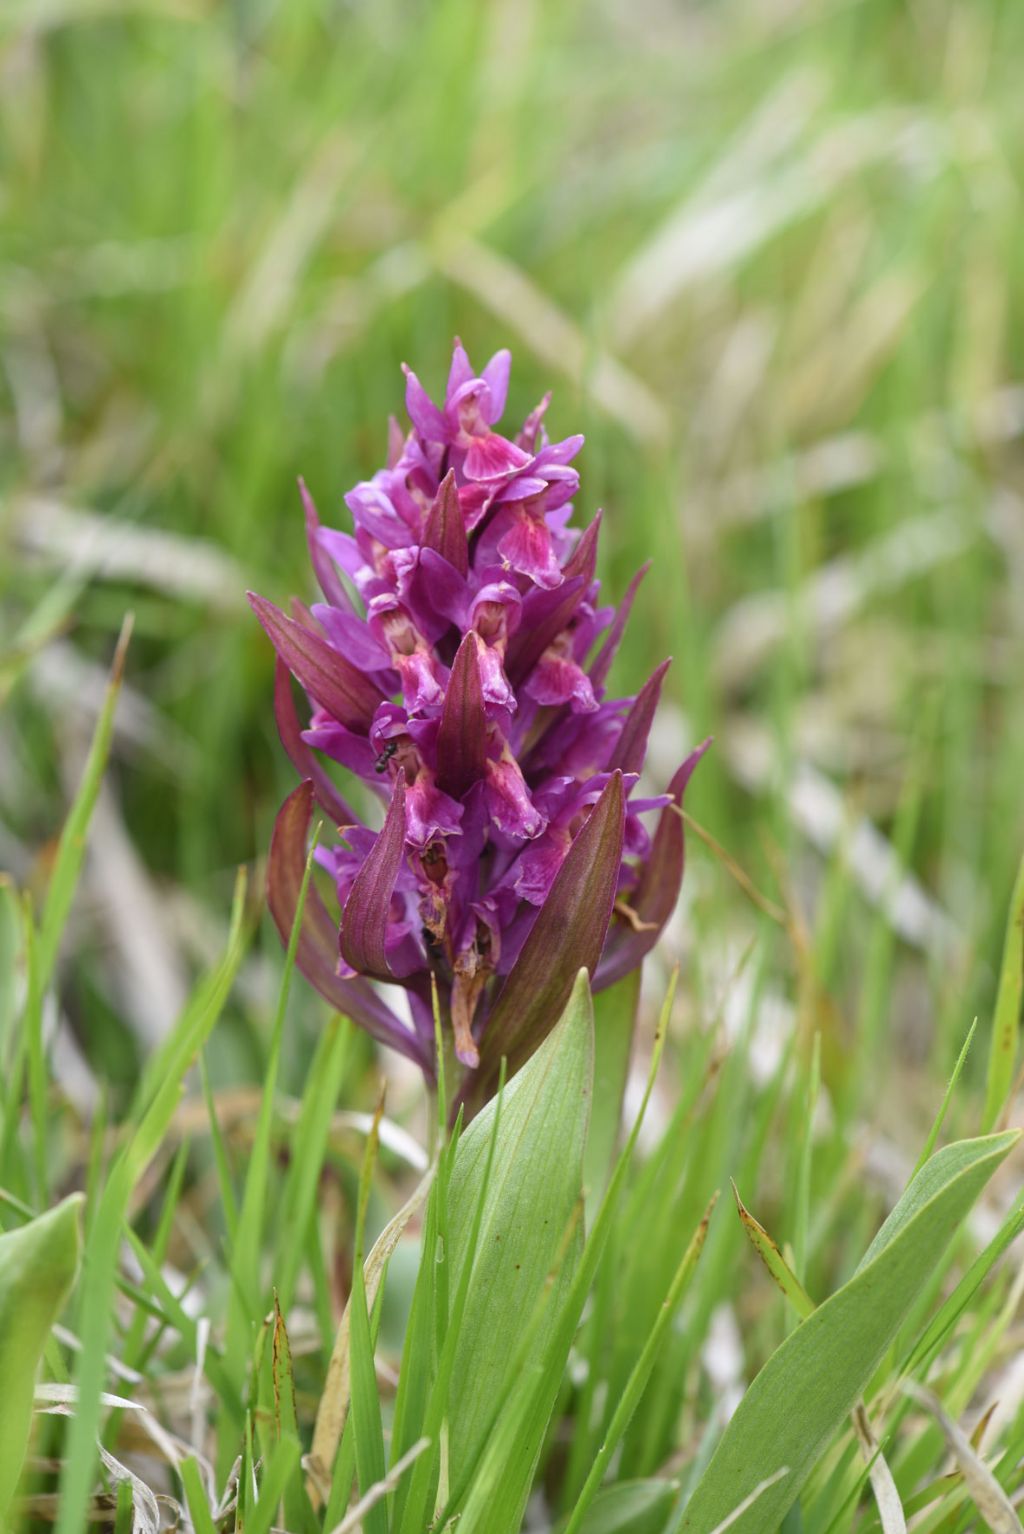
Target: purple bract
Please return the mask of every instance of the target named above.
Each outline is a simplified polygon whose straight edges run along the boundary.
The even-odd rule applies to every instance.
[[[324,600],[308,609],[296,602],[290,618],[258,595],[249,598],[277,653],[276,715],[283,743],[304,780],[281,808],[271,845],[269,903],[285,941],[292,927],[315,800],[338,826],[341,843],[316,850],[337,891],[340,927],[311,885],[298,947],[298,965],[322,994],[376,1037],[434,1073],[432,976],[460,1059],[486,1090],[503,1055],[514,1071],[554,1025],[580,967],[588,967],[598,990],[638,966],[673,910],[683,872],[682,794],[704,746],[685,760],[663,796],[633,797],[667,661],[634,697],[607,698],[606,683],[643,570],[617,608],[600,605],[595,570],[599,517],[582,533],[570,526],[581,436],[550,442],[544,429],[547,395],[513,438],[495,430],[505,406],[511,354],[499,351],[478,376],[457,341],[442,407],[406,368],[407,436],[391,421],[387,466],[346,495],[354,533],[323,527],[303,485],[308,544]],[[383,828],[373,831],[340,795],[322,759],[338,763],[384,803]],[[396,982],[409,994],[412,1028],[402,1022],[369,981]],[[308,696],[312,716],[304,729],[296,712],[289,672]],[[652,835],[643,818],[660,810]]]

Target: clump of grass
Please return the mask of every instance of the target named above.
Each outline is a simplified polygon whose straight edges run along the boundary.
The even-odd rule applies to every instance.
[[[873,1193],[857,1174],[857,1133],[823,1096],[818,1039],[781,1050],[767,1071],[755,1065],[757,1000],[778,930],[771,922],[751,960],[760,973],[738,1038],[712,1017],[678,1031],[674,979],[661,1008],[643,1097],[618,1134],[587,1142],[609,1107],[609,1066],[629,1053],[637,990],[625,981],[595,1019],[585,970],[546,1042],[467,1128],[460,1113],[450,1131],[442,1049],[431,1164],[396,1214],[385,1222],[384,1099],[370,1119],[362,1153],[331,1138],[338,1098],[357,1087],[350,1030],[338,1020],[322,1031],[295,1115],[280,1118],[279,1064],[311,852],[283,973],[251,1142],[233,1143],[220,1126],[223,1094],[195,1083],[196,1143],[181,1142],[165,1175],[151,1177],[175,1140],[194,1066],[237,981],[251,932],[244,879],[239,882],[225,953],[194,991],[115,1131],[68,1156],[38,1019],[50,978],[32,969],[60,943],[106,758],[124,654],[118,652],[110,694],[60,846],[41,920],[8,890],[4,914],[28,972],[4,1022],[15,1065],[34,1051],[44,1078],[9,1103],[0,1179],[6,1222],[18,1225],[49,1197],[50,1177],[88,1180],[83,1274],[45,1354],[40,1417],[12,1519],[18,1528],[51,1518],[68,1534],[106,1521],[147,1530],[166,1517],[204,1532],[220,1527],[416,1534],[437,1527],[516,1533],[527,1509],[568,1533],[614,1527],[668,1531],[772,1528],[797,1514],[807,1529],[901,1528],[912,1510],[936,1530],[978,1508],[1010,1529],[1021,1482],[1019,1411],[993,1418],[1002,1370],[1010,1366],[1019,1284],[1003,1256],[1024,1225],[1024,1204],[984,1190],[1019,1138],[1016,1130],[938,1145],[951,1102],[980,1117],[957,1074],[901,1194]],[[715,1202],[730,1174],[769,1208],[778,1239],[740,1203],[738,1220]],[[725,1315],[741,1328],[752,1385],[719,1358]],[[28,1299],[0,1263],[0,1302],[14,1331]],[[1000,994],[1019,986],[1023,958],[1011,920]],[[770,1176],[769,1146],[786,1149],[802,1171],[787,1185]],[[39,1347],[16,1364],[30,1385]],[[678,1083],[657,1112],[666,1069]],[[61,1253],[56,1300],[71,1273]],[[758,1276],[758,1255],[785,1297]],[[960,1469],[944,1473],[948,1442]]]

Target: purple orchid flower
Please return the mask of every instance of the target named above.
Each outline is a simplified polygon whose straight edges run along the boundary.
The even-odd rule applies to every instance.
[[[633,970],[653,945],[675,905],[684,867],[681,798],[706,743],[686,759],[661,797],[633,798],[668,661],[659,667],[635,697],[607,698],[607,680],[642,573],[636,576],[618,609],[600,605],[595,571],[599,517],[582,533],[570,525],[581,436],[551,443],[544,432],[545,397],[513,438],[497,432],[508,389],[510,353],[500,350],[478,376],[456,341],[443,407],[436,405],[406,367],[407,437],[392,420],[387,466],[347,495],[354,533],[323,527],[301,481],[311,560],[325,600],[309,609],[295,602],[290,617],[256,594],[249,599],[277,652],[275,711],[282,742],[303,780],[278,813],[267,878],[270,908],[285,942],[292,929],[315,801],[339,828],[340,842],[315,854],[336,885],[340,924],[311,886],[298,947],[298,965],[321,993],[371,1034],[434,1074],[433,983],[452,1031],[456,1055],[486,1092],[504,1055],[513,1071],[533,1052],[559,1015],[581,966],[600,990]],[[322,758],[337,762],[384,803],[383,827],[374,833],[341,796]],[[369,982],[397,983],[408,992],[412,1027],[402,1022]],[[305,729],[297,716],[289,672],[305,691],[312,712]],[[652,831],[642,818],[661,811]]]

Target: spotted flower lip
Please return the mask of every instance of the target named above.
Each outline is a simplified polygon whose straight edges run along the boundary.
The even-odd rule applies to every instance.
[[[260,595],[248,598],[276,652],[275,715],[283,744],[302,780],[279,811],[269,857],[268,903],[285,942],[292,931],[315,805],[338,827],[338,840],[315,856],[334,884],[340,916],[333,918],[317,887],[310,887],[297,952],[298,967],[326,998],[379,1040],[415,1061],[429,1080],[435,1071],[433,988],[468,1080],[487,1093],[503,1056],[513,1071],[533,1052],[557,1018],[581,966],[598,990],[631,972],[653,946],[675,904],[685,864],[681,798],[707,741],[685,760],[663,794],[641,799],[635,792],[668,663],[659,666],[635,696],[609,697],[608,678],[643,572],[635,577],[618,607],[602,605],[595,573],[600,516],[582,531],[571,524],[582,436],[550,442],[545,429],[547,395],[511,436],[497,430],[507,402],[511,357],[499,350],[478,375],[456,340],[443,403],[435,403],[413,372],[405,367],[408,433],[391,421],[386,466],[345,496],[353,531],[325,527],[300,480],[310,557],[323,600],[285,613]],[[404,988],[410,1021],[403,1021],[370,982]],[[335,784],[331,763],[360,785],[358,811]],[[300,722],[291,677],[306,695],[307,723]]]

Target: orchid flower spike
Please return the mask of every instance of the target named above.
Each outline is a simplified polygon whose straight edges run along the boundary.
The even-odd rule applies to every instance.
[[[509,382],[510,353],[500,350],[478,375],[457,340],[441,406],[406,367],[407,435],[392,420],[387,466],[346,495],[353,532],[324,527],[301,481],[311,561],[324,599],[310,608],[294,603],[290,617],[256,594],[249,599],[277,654],[275,714],[283,743],[302,780],[278,813],[269,859],[268,902],[285,943],[294,923],[315,802],[339,828],[339,841],[315,852],[335,887],[340,920],[311,883],[297,953],[298,966],[322,995],[376,1038],[415,1061],[430,1080],[435,1072],[433,986],[458,1059],[486,1090],[504,1056],[516,1070],[554,1026],[581,966],[600,990],[640,965],[675,906],[684,867],[681,797],[707,742],[684,761],[662,796],[634,796],[667,662],[632,697],[608,698],[607,681],[640,580],[639,571],[618,607],[601,606],[595,573],[599,517],[581,532],[570,525],[582,436],[550,442],[544,427],[547,396],[513,437],[498,432]],[[375,831],[343,798],[326,763],[336,763],[364,786],[363,801],[381,800],[383,824]],[[388,982],[407,991],[411,1026],[389,1006],[372,982]],[[308,699],[308,720],[298,718],[291,676]]]

